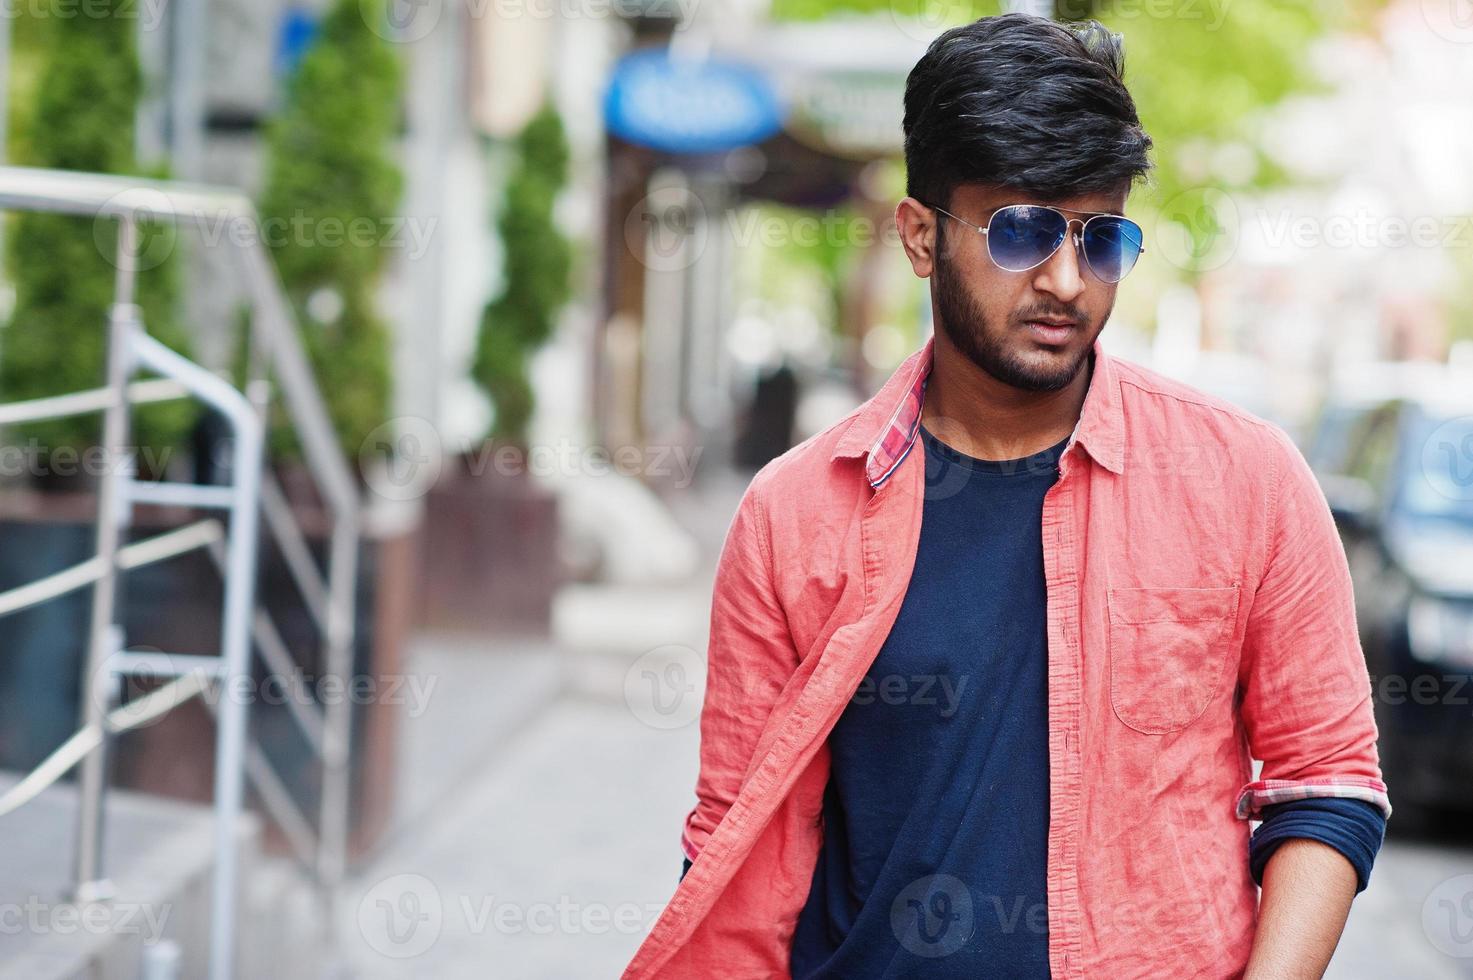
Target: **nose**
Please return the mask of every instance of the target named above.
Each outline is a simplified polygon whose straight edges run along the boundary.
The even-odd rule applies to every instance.
[[[1037,268],[1033,285],[1036,290],[1055,296],[1062,303],[1072,303],[1084,290],[1085,284],[1081,275],[1080,260],[1080,235],[1073,230],[1075,222],[1079,223],[1081,233],[1084,223],[1078,219],[1071,219],[1066,229],[1066,240],[1050,258]]]

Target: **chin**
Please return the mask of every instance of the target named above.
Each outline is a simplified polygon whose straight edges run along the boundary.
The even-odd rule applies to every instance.
[[[1075,379],[1088,358],[1093,343],[1077,341],[1064,345],[1046,345],[1031,341],[1026,341],[1013,349],[1010,356],[1006,358],[1008,365],[999,373],[1000,379],[1021,388],[1043,391],[1062,389]]]

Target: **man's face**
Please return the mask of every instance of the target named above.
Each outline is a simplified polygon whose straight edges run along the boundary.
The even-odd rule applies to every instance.
[[[995,209],[1010,204],[1049,205],[1061,209],[1071,221],[1069,238],[1051,257],[1035,268],[1021,272],[1006,271],[993,263],[987,252],[987,237],[967,225],[938,214],[940,224],[930,266],[937,327],[954,346],[986,373],[1015,388],[1037,391],[1058,390],[1068,385],[1082,368],[1114,304],[1117,284],[1099,280],[1088,268],[1074,243],[1084,221],[1091,213],[1123,213],[1125,193],[1109,192],[1055,200],[1034,198],[1016,191],[980,185],[957,186],[946,211],[984,228]],[[915,271],[926,274],[918,263]]]

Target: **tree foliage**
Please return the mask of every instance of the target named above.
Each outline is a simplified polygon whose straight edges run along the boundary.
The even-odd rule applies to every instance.
[[[1192,257],[1204,258],[1225,230],[1213,193],[1268,188],[1283,182],[1283,175],[1263,151],[1253,128],[1261,113],[1291,95],[1319,87],[1305,56],[1313,40],[1341,22],[1344,9],[1298,0],[1256,0],[1251,5],[1216,2],[1159,3],[1113,0],[1058,0],[1061,19],[1095,18],[1125,37],[1126,79],[1145,127],[1154,140],[1152,175],[1136,196],[1141,204],[1178,226],[1188,240],[1179,250],[1189,276],[1197,271]]]

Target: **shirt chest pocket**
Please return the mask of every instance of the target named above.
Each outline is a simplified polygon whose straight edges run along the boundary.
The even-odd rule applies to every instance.
[[[1199,718],[1225,682],[1224,672],[1235,658],[1230,655],[1239,598],[1238,585],[1209,588],[1144,588],[1112,589],[1108,592],[1110,693],[1114,713],[1125,725],[1146,734],[1162,734],[1182,730]]]

